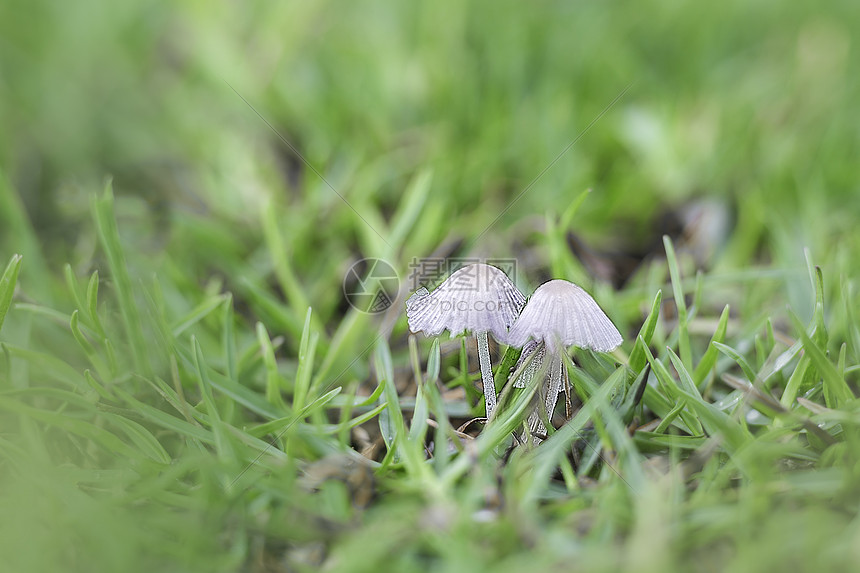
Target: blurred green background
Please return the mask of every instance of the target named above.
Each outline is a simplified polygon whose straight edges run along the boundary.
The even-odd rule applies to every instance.
[[[0,5],[0,262],[24,254],[16,301],[71,311],[74,305],[62,272],[66,262],[80,279],[107,266],[91,213],[91,197],[112,177],[118,226],[133,285],[160,283],[160,307],[174,320],[208,297],[230,290],[240,319],[239,345],[257,340],[252,325],[259,320],[277,337],[280,367],[293,376],[307,307],[320,334],[321,378],[334,385],[338,371],[363,381],[371,367],[361,353],[380,321],[348,311],[340,283],[350,265],[365,257],[385,257],[406,276],[410,260],[430,256],[517,257],[524,292],[550,276],[564,276],[588,286],[628,338],[636,333],[657,288],[665,285],[662,234],[675,238],[687,278],[704,269],[704,315],[715,317],[731,302],[735,332],[750,333],[771,316],[784,327],[786,304],[806,319],[813,313],[805,252],[824,269],[829,294],[841,291],[839,280],[858,277],[860,197],[857,175],[860,135],[858,38],[860,7],[850,0],[821,3],[764,1],[719,3],[498,1],[212,2],[4,0]],[[240,564],[248,547],[223,543],[233,525],[215,526],[192,512],[176,523],[154,509],[144,523],[199,532],[184,546],[166,546],[153,562],[215,570],[222,549]],[[75,516],[80,502],[102,525],[83,529],[98,552],[104,531],[132,540],[136,525],[81,496],[72,477],[17,483],[13,515],[30,513],[23,501],[48,488],[70,504],[59,515]],[[10,312],[3,339],[40,348],[77,366],[75,343]],[[56,509],[46,506],[31,523],[6,523],[7,547],[52,544],[32,536]],[[107,570],[146,550],[146,540],[104,554],[99,563]],[[397,538],[396,520],[416,515],[407,504],[375,517],[375,526]],[[404,358],[405,321],[395,313],[388,317],[396,357]],[[761,542],[777,547],[786,534],[775,521]],[[193,495],[210,500],[218,495],[215,479]],[[850,337],[844,320],[831,329],[835,341]],[[155,372],[169,369],[166,356],[152,354]],[[37,551],[19,558],[32,564],[52,557]],[[740,550],[731,563],[760,564]],[[205,348],[221,334],[199,335]],[[821,531],[842,531],[832,520]],[[289,527],[282,538],[303,536]],[[574,214],[577,199],[591,189]]]
[[[0,7],[0,157],[6,182],[16,190],[51,267],[92,254],[87,197],[109,173],[120,198],[124,230],[142,253],[179,252],[189,230],[245,239],[233,248],[252,250],[261,207],[274,203],[298,274],[327,284],[333,276],[314,254],[322,247],[332,260],[381,254],[381,240],[267,128],[231,87],[261,113],[385,238],[409,178],[420,169],[433,170],[432,189],[419,218],[396,248],[407,258],[426,255],[446,237],[475,237],[627,86],[631,89],[501,219],[478,247],[489,254],[507,255],[508,230],[530,216],[563,210],[586,187],[593,190],[576,220],[576,231],[606,247],[644,242],[661,209],[674,208],[692,197],[716,197],[735,214],[738,227],[725,264],[736,267],[760,260],[797,261],[802,245],[827,255],[835,245],[855,248],[852,232],[859,204],[854,165],[858,151],[856,9],[852,2],[829,2],[826,10],[808,3],[731,2],[716,6],[648,3],[466,2],[278,2],[213,3],[191,2],[10,2]],[[230,257],[214,248],[212,253],[192,252],[187,263],[202,274],[215,267],[229,274]],[[4,205],[3,252],[9,253],[19,232],[15,207]]]

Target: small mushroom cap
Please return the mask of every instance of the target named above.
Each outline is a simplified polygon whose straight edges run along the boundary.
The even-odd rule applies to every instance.
[[[412,332],[422,331],[428,336],[436,336],[447,329],[453,337],[467,331],[492,333],[495,338],[502,341],[525,303],[525,298],[504,272],[494,266],[483,264],[473,264],[461,268],[454,272],[432,294],[425,288],[418,289],[405,303],[409,327]]]
[[[507,338],[502,340],[512,346],[521,347],[531,340],[544,341],[551,349],[559,343],[565,347],[576,346],[603,352],[608,352],[619,346],[623,340],[618,330],[589,294],[573,283],[563,280],[550,280],[537,288],[516,321],[511,327]]]

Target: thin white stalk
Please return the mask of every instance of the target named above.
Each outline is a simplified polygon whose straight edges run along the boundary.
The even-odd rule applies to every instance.
[[[573,415],[572,408],[573,410],[572,401],[572,386],[570,380],[569,374],[565,365],[562,365],[563,383],[563,389],[565,396],[565,417],[566,421],[570,421]]]
[[[562,361],[559,356],[553,355],[552,361],[550,367],[550,376],[545,403],[546,412],[548,417],[551,421],[562,386]]]
[[[554,353],[552,356],[545,388],[547,393],[544,396],[544,412],[546,412],[547,420],[551,422],[558,397],[562,387],[562,380],[563,366],[561,358]],[[534,434],[547,435],[547,429],[543,422],[540,410],[540,405],[538,405],[530,416],[528,422],[529,428],[533,435],[533,444],[537,445],[543,440]]]
[[[513,386],[516,388],[526,388],[529,384],[542,364],[545,354],[545,347],[540,347],[536,344],[533,346],[527,346],[523,348],[520,359],[517,364],[517,369],[520,363],[527,359],[530,354],[535,353],[535,357],[524,371],[521,376],[515,380]]]
[[[529,416],[528,421],[529,432],[531,433],[532,441],[532,445],[538,445],[544,440],[537,435],[546,435],[546,429],[540,417],[539,408],[535,408]]]
[[[479,359],[482,378],[483,389],[485,397],[486,411],[486,416],[489,421],[496,406],[497,399],[491,365],[489,352],[488,337],[487,332],[476,332],[475,335],[477,342]]]

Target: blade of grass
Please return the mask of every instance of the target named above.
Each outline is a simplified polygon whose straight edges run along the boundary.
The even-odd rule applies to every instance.
[[[290,312],[279,299],[248,277],[243,276],[238,279],[238,295],[251,303],[254,310],[260,316],[260,320],[264,321],[277,331],[283,331],[297,338],[301,336],[302,325],[299,319]]]
[[[92,423],[60,413],[44,410],[30,406],[0,395],[0,408],[26,416],[30,418],[64,430],[99,445],[108,451],[126,458],[137,460],[142,459],[142,455],[137,449],[133,448],[109,431]]]
[[[83,371],[85,379],[92,389],[102,398],[108,401],[114,401],[116,397],[99,382],[94,377],[88,369]]]
[[[441,356],[439,338],[433,340],[428,358],[426,377],[424,381],[425,389],[430,405],[430,409],[436,419],[436,426],[434,434],[434,451],[433,462],[437,473],[441,474],[449,464],[450,454],[448,447],[448,439],[457,447],[460,448],[460,440],[450,422],[448,410],[439,390],[438,382],[441,366]]]
[[[811,359],[807,353],[804,353],[788,380],[783,393],[780,399],[780,402],[784,408],[791,408],[797,398],[801,388],[808,385],[814,371],[810,369],[811,363]]]
[[[19,270],[21,266],[22,257],[16,254],[12,256],[2,276],[0,276],[0,329],[1,329],[10,306],[17,281]]]
[[[671,239],[668,235],[664,235],[663,238],[673,291],[674,300],[676,305],[678,316],[678,337],[679,353],[683,363],[688,370],[692,369],[692,356],[689,337],[688,326],[688,314],[679,267],[675,251]]]
[[[654,432],[656,434],[664,434],[671,424],[686,407],[686,402],[680,399],[676,404],[667,414],[663,416]],[[688,436],[692,438],[696,436]]]
[[[207,444],[215,444],[215,439],[212,433],[203,427],[195,425],[171,415],[162,410],[140,401],[124,390],[118,387],[113,390],[118,396],[149,422],[191,440]]]
[[[521,354],[522,350],[521,348],[508,347],[503,357],[496,370],[494,377],[494,385],[496,389],[503,389],[507,383],[514,367]],[[438,370],[435,376],[438,377]]]
[[[67,290],[71,293],[76,306],[79,309],[83,309],[87,308],[82,298],[81,297],[78,282],[73,269],[71,265],[67,263],[64,267],[64,276]]]
[[[737,363],[750,383],[756,383],[756,375],[752,368],[743,356],[733,348],[725,344],[718,342],[712,342],[713,346],[719,351],[731,358]]]
[[[695,412],[696,416],[706,425],[713,430],[714,434],[722,435],[732,451],[736,451],[743,446],[753,440],[753,436],[740,424],[725,413],[720,411],[712,405],[684,392],[681,398],[685,398],[689,409]]]
[[[293,405],[294,409],[299,409],[303,408],[310,391],[311,376],[315,351],[318,338],[318,332],[311,333],[311,321],[312,309],[308,307],[299,348],[298,357],[298,366],[296,375],[293,399]]]
[[[633,371],[638,372],[647,364],[647,358],[643,346],[647,347],[651,342],[658,321],[662,297],[662,290],[658,290],[656,294],[649,313],[640,329],[637,339],[628,361],[629,366]]]
[[[622,419],[616,404],[624,401],[622,399],[598,404],[598,411],[601,417],[592,419],[595,428],[606,449],[613,449],[624,457],[627,470],[633,484],[623,477],[618,469],[602,458],[608,467],[626,484],[634,491],[640,487],[644,477],[641,471],[641,466],[638,454],[627,430],[626,424]],[[607,384],[617,376],[623,380],[616,385],[625,387],[628,392],[630,388],[626,386],[630,371],[626,367],[621,366],[611,373],[603,384]],[[561,354],[569,376],[580,370],[565,352]],[[594,384],[591,396],[597,395],[599,385]],[[580,395],[584,402],[592,400],[582,393]],[[639,382],[644,382],[644,378]]]
[[[376,371],[380,384],[384,384],[385,388],[384,395],[388,407],[380,414],[380,420],[383,414],[389,413],[389,427],[385,428],[389,433],[390,448],[398,453],[408,473],[418,480],[422,486],[432,498],[439,499],[444,498],[444,491],[435,475],[431,473],[429,465],[425,462],[424,447],[423,442],[417,442],[410,440],[399,402],[399,397],[394,382],[394,376],[390,352],[387,342],[382,338],[378,338],[375,355]]]
[[[415,224],[429,195],[434,172],[430,169],[425,169],[418,172],[408,185],[400,202],[398,210],[392,218],[392,225],[388,235],[387,241],[392,247],[387,250],[387,258],[392,258],[396,255],[395,248],[403,243]]]
[[[677,402],[683,393],[682,389],[675,381],[662,361],[655,359],[650,350],[647,346],[643,346],[648,360],[652,367],[652,370],[656,376],[661,387],[673,403]],[[694,435],[701,435],[703,431],[702,425],[696,414],[686,409],[679,414],[681,419],[689,430]],[[649,393],[646,388],[645,399],[649,400]]]
[[[154,461],[163,464],[171,464],[171,458],[165,449],[153,435],[141,425],[120,415],[105,412],[101,415],[114,425],[120,428],[133,444],[145,455]]]
[[[279,372],[273,346],[265,327],[260,321],[256,325],[257,338],[261,350],[266,371],[266,400],[273,406],[279,410],[287,411],[288,408],[282,396],[283,385],[282,378]]]
[[[29,216],[28,211],[19,193],[12,185],[7,172],[0,166],[0,229],[5,240],[12,239],[12,244],[16,245],[13,251],[27,259],[27,276],[30,280],[28,290],[40,300],[47,303],[51,301],[53,297],[51,286],[53,285],[52,276],[41,247],[42,242]]]
[[[238,370],[234,329],[233,299],[232,294],[227,294],[224,303],[221,322],[222,328],[222,346],[226,364],[226,377],[233,382],[238,382]]]
[[[803,426],[809,433],[814,435],[824,443],[831,446],[837,442],[832,436],[802,416],[793,411],[785,409],[771,394],[757,388],[747,381],[725,373],[724,381],[732,387],[741,391],[749,399],[752,406],[762,414],[771,418],[779,418],[784,421]],[[772,430],[778,430],[782,425],[771,424]]]
[[[672,349],[667,347],[667,350],[670,360],[679,376],[680,384],[681,388],[685,391],[696,397],[699,401],[703,399],[690,374],[684,366],[678,356]]]
[[[417,342],[414,336],[410,336],[408,340],[409,352],[410,360],[416,386],[416,391],[415,406],[413,412],[409,434],[409,439],[415,442],[421,442],[423,443],[428,426],[427,421],[429,413],[429,407],[424,388],[425,386],[420,366],[420,360],[418,354]]]
[[[718,350],[714,343],[723,343],[725,339],[730,311],[729,305],[726,305],[721,314],[717,327],[705,352],[695,369],[692,376],[694,385],[701,391],[704,392],[706,379],[716,366],[718,354]]]
[[[380,342],[377,346],[374,357],[375,370],[379,386],[383,391],[379,398],[381,403],[387,404],[388,408],[382,411],[379,417],[379,423],[380,431],[387,449],[393,452],[395,448],[395,441],[398,434],[405,435],[405,425],[402,418],[402,414],[397,394],[392,382],[389,389],[389,380],[393,380],[393,367],[391,363],[391,357],[387,345]]]
[[[290,305],[291,313],[293,317],[301,316],[302,310],[309,308],[311,305],[305,294],[305,290],[300,283],[290,263],[289,255],[292,250],[289,243],[285,241],[281,233],[281,224],[278,218],[279,210],[276,205],[269,203],[263,207],[261,216],[263,234],[274,268],[275,275],[282,290]],[[315,317],[311,317],[314,330],[319,331],[324,330]]]
[[[216,452],[221,460],[225,461],[236,459],[233,450],[225,434],[220,415],[213,394],[201,348],[196,338],[192,336],[192,350],[194,358],[194,364],[196,368],[197,380],[209,418],[210,425],[214,435]]]
[[[176,321],[169,327],[174,337],[178,337],[188,329],[204,319],[229,299],[229,295],[225,294],[221,294],[207,299],[202,302],[190,312]]]
[[[858,322],[856,317],[853,290],[853,283],[843,278],[841,290],[846,319],[846,327],[849,332],[849,340],[852,346],[853,356],[860,357],[860,322]]]
[[[93,346],[87,339],[81,330],[78,321],[79,312],[77,309],[71,314],[69,326],[74,338],[81,347],[98,374],[104,379],[109,379],[110,374],[107,366],[98,354]]]
[[[99,279],[99,274],[97,270],[92,273],[88,282],[86,294],[87,302],[87,315],[96,331],[103,340],[107,336],[98,313],[98,301]]]
[[[63,360],[54,355],[46,353],[31,350],[8,344],[3,344],[9,356],[21,358],[25,360],[40,372],[42,372],[51,378],[57,381],[84,392],[88,390],[88,386],[85,380],[78,370]]]
[[[824,384],[826,406],[833,408],[837,408],[841,405],[855,398],[850,388],[824,353],[807,333],[801,322],[794,313],[789,310],[789,315],[796,329],[800,333],[805,354],[809,356],[813,365],[822,377]]]
[[[129,343],[136,371],[146,376],[151,374],[150,364],[146,354],[147,345],[144,339],[138,307],[135,302],[131,282],[122,248],[114,214],[114,198],[110,180],[107,180],[102,197],[93,197],[92,201],[94,216],[100,242],[108,260],[108,265],[115,284],[115,290]]]
[[[544,361],[523,389],[515,388],[513,384],[509,384],[499,397],[498,407],[494,414],[493,422],[487,425],[482,433],[472,444],[468,451],[460,454],[446,469],[441,475],[441,481],[444,487],[449,488],[475,463],[475,459],[481,460],[492,453],[515,429],[523,423],[534,396],[546,375],[549,361]],[[527,372],[537,353],[532,353],[512,376],[512,380]]]
[[[298,413],[261,424],[247,430],[247,433],[255,437],[260,438],[268,434],[278,434],[279,438],[291,427],[316,411],[322,408],[327,404],[342,391],[342,387],[337,387],[303,407]]]
[[[342,425],[332,425],[330,432],[333,433],[341,431],[345,428],[348,430],[356,427],[368,422],[374,418],[387,408],[388,404],[384,403],[360,415],[350,419],[345,420]]]
[[[562,277],[567,277],[579,284],[587,282],[590,277],[581,264],[574,256],[566,241],[566,235],[577,212],[590,193],[591,189],[586,189],[574,198],[558,219],[554,212],[548,212],[545,217],[546,233],[546,244],[549,251],[549,255],[553,276]]]
[[[581,438],[581,432],[585,426],[593,417],[602,401],[608,401],[608,397],[626,377],[623,370],[619,369],[586,401],[576,415],[537,448],[527,454],[528,461],[526,465],[533,468],[528,477],[528,486],[522,502],[527,506],[536,503],[560,460],[566,453],[574,441]]]

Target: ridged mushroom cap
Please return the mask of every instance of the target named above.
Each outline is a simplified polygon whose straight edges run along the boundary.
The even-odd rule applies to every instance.
[[[502,341],[525,303],[525,298],[504,272],[493,266],[479,263],[465,266],[452,273],[441,285],[431,293],[425,288],[418,289],[405,303],[409,327],[412,332],[422,331],[428,336],[437,336],[447,329],[453,337],[466,331],[492,333],[495,338]]]
[[[559,341],[564,347],[577,346],[607,353],[620,345],[623,340],[618,330],[589,294],[580,287],[566,280],[550,280],[537,288],[516,321],[511,327],[507,337],[501,340],[514,347],[522,347],[530,340],[543,341],[552,349]]]

